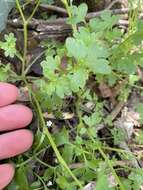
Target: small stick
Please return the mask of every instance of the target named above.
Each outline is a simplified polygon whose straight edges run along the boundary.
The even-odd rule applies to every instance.
[[[65,24],[67,20],[67,18],[60,18],[56,19],[54,21],[48,20],[47,21],[43,20],[32,19],[32,21],[30,21],[28,26],[30,27],[28,28],[34,29],[40,24],[49,25],[56,24],[54,25],[58,24],[57,25]],[[116,15],[121,14],[125,14],[129,13],[130,9],[129,8],[126,8],[122,9],[117,9],[111,10],[111,14]],[[13,20],[8,20],[7,22],[10,26],[17,27],[21,27],[23,26],[21,21],[17,19],[17,20],[15,19]],[[95,12],[89,13],[87,14],[86,19],[88,21],[93,18],[98,17],[104,12],[102,11],[97,11],[99,12]]]
[[[66,9],[52,5],[42,4],[40,4],[39,7],[48,11],[51,11],[61,13],[61,14],[68,15],[67,11],[66,10]]]
[[[115,0],[111,2],[105,9],[106,10],[108,10],[112,8],[115,4],[119,3],[125,7],[126,7],[126,5],[124,1],[122,0]]]
[[[110,113],[109,117],[110,117],[112,121],[115,119],[120,112],[123,107],[125,103],[123,102],[119,102],[116,106],[114,110]]]
[[[128,12],[132,9],[127,8],[124,8],[120,9],[115,9],[111,10],[111,14],[113,15],[124,14],[130,13]],[[95,17],[99,17],[103,12],[104,11],[106,10],[104,10],[102,11],[95,12],[89,13],[87,14],[86,18],[87,20],[91,19]]]

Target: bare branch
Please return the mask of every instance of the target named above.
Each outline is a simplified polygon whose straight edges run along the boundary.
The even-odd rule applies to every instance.
[[[68,15],[66,9],[52,5],[42,4],[40,4],[39,7],[48,11],[51,11],[63,14],[64,15]]]

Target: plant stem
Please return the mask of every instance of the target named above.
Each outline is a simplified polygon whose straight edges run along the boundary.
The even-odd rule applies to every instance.
[[[40,176],[35,172],[33,172],[35,176],[39,179],[39,182],[40,180],[43,185],[44,189],[47,189],[47,186],[41,176]]]
[[[53,140],[53,139],[45,123],[42,113],[39,103],[36,98],[35,96],[36,95],[32,93],[33,98],[35,102],[39,115],[43,129],[43,130],[47,137],[55,153],[57,158],[61,164],[61,165],[65,166],[64,167],[75,181],[80,188],[80,189],[84,189],[83,188],[80,182],[72,172],[65,161],[62,157],[54,141]]]
[[[27,50],[27,43],[28,39],[27,26],[28,25],[27,21],[23,23],[24,29],[24,47],[23,58],[22,71],[22,76],[24,76],[24,72],[26,64],[27,60],[26,62]]]
[[[23,31],[24,39],[24,46],[23,55],[22,66],[21,75],[24,76],[24,72],[26,63],[27,47],[27,41],[28,37],[27,30],[27,26],[28,24],[26,20],[20,4],[19,1],[20,0],[16,0],[16,4],[21,16],[23,22],[23,26],[24,32]]]
[[[110,161],[100,146],[98,146],[97,149],[100,153],[104,159],[107,163],[109,167],[112,172],[112,173],[114,176],[116,180],[120,187],[120,190],[125,190],[125,189],[118,176],[116,173],[116,172],[113,167]],[[94,143],[96,143],[95,139],[94,139],[90,133],[89,131],[89,136]]]
[[[19,11],[24,24],[25,20],[26,22],[25,17],[22,10],[20,5],[19,0],[16,0],[16,4]]]
[[[104,159],[106,161],[112,172],[112,173],[114,176],[120,187],[120,190],[125,190],[125,189],[119,178],[114,169],[110,161],[106,155],[100,147],[98,147],[98,150]]]
[[[25,78],[24,81],[27,86],[29,90],[29,93],[32,95],[35,105],[36,106],[40,121],[41,121],[41,124],[43,131],[48,139],[51,145],[51,147],[52,147],[59,162],[67,171],[79,187],[82,190],[83,188],[82,184],[80,182],[72,172],[65,161],[62,157],[52,137],[45,123],[45,121],[43,117],[42,111],[39,103],[35,95],[32,90],[29,86]]]
[[[61,0],[61,1],[64,5],[67,11],[69,18],[72,18],[72,13],[70,9],[70,5],[69,7],[67,0]],[[73,32],[75,33],[77,30],[76,25],[72,25]]]
[[[24,41],[24,45],[23,56],[22,65],[21,74],[24,78],[25,74],[25,68],[27,64],[27,53],[28,43],[27,45],[28,39],[28,24],[30,20],[31,20],[35,13],[40,3],[40,0],[37,0],[36,6],[35,7],[28,19],[25,18],[23,11],[19,2],[19,0],[16,0],[16,4],[21,16],[23,23],[23,27],[24,33],[23,31]]]
[[[30,161],[36,157],[41,153],[44,151],[46,151],[47,148],[44,148],[42,149],[38,152],[34,154],[34,155],[23,162],[19,164],[16,165],[16,168],[22,167],[23,166],[30,162]]]
[[[67,0],[61,0],[63,4],[64,4],[66,9],[68,13],[68,15],[71,19],[72,15],[69,7]]]
[[[40,0],[37,0],[36,5],[32,13],[27,20],[27,23],[29,23],[29,22],[33,17],[40,3]]]
[[[129,152],[129,151],[117,148],[114,148],[102,146],[102,149],[114,151],[119,153],[128,154]]]
[[[27,67],[24,72],[24,75],[26,75],[34,63],[43,55],[44,55],[45,51],[46,50],[43,51],[30,63]]]

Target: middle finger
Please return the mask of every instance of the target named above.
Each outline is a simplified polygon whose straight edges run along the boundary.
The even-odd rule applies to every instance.
[[[7,131],[11,130],[18,129],[25,127],[31,123],[33,115],[31,110],[27,107],[23,105],[17,104],[12,104],[14,105],[10,105],[0,108],[0,131]]]

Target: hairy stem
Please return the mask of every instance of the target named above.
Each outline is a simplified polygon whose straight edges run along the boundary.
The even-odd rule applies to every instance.
[[[45,123],[42,113],[39,103],[37,100],[35,95],[33,93],[32,95],[34,100],[37,108],[38,112],[41,122],[43,130],[49,141],[54,151],[57,158],[61,164],[61,165],[65,166],[64,167],[75,181],[80,188],[80,189],[84,189],[83,188],[80,182],[72,172],[65,161],[62,157],[51,135]]]
[[[97,148],[100,153],[105,161],[107,162],[108,166],[110,169],[112,173],[120,187],[120,190],[125,190],[125,189],[118,176],[116,173],[116,172],[113,167],[111,162],[102,149],[102,147],[98,146]],[[89,136],[94,143],[96,143],[95,139],[94,139],[90,133],[89,131]]]
[[[73,17],[72,16],[72,14],[69,4],[68,6],[68,1],[66,0],[61,0],[61,1],[64,5],[67,11],[69,18]],[[77,30],[76,25],[72,25],[73,32],[75,33]]]
[[[112,173],[114,176],[120,187],[120,190],[125,190],[125,189],[119,178],[114,169],[110,161],[106,155],[101,148],[98,147],[98,150],[104,159],[107,163],[112,172]]]
[[[32,96],[33,99],[36,107],[37,113],[39,117],[41,124],[41,128],[42,126],[43,131],[48,139],[51,145],[51,147],[52,147],[59,162],[67,171],[79,187],[82,190],[83,188],[82,184],[80,182],[72,172],[70,168],[69,168],[67,164],[61,155],[51,135],[46,125],[45,121],[43,117],[42,111],[39,103],[34,93],[28,84],[25,78],[24,81],[27,86],[29,90],[30,96]]]
[[[23,28],[24,32],[23,33],[24,39],[24,43],[23,56],[22,65],[21,74],[24,78],[25,74],[25,70],[27,63],[27,52],[28,42],[27,44],[28,40],[28,24],[34,15],[40,3],[40,0],[37,0],[36,5],[34,9],[28,19],[25,18],[23,11],[20,4],[19,0],[16,0],[16,4],[22,19],[23,23]]]

